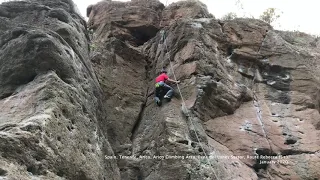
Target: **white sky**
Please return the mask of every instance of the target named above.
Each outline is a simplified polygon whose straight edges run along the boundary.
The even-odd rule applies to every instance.
[[[276,29],[285,30],[297,30],[311,34],[320,35],[320,23],[316,21],[320,16],[320,12],[317,0],[240,0],[243,8],[242,10],[239,5],[236,4],[237,0],[200,0],[208,6],[209,12],[213,14],[217,18],[221,17],[229,12],[234,12],[238,14],[238,18],[244,15],[248,16],[252,16],[258,18],[263,11],[268,8],[276,8],[281,15],[277,21],[272,24]],[[73,0],[77,5],[83,16],[85,17],[86,13],[86,9],[88,5],[97,3],[101,0]],[[177,2],[179,0],[160,0],[164,5],[169,4],[173,2]],[[130,1],[128,0],[117,0],[120,1]],[[0,0],[1,3],[6,0]]]

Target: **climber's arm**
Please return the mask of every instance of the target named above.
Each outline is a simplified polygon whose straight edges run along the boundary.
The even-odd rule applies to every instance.
[[[180,81],[176,81],[169,78],[166,80],[173,83],[180,83]]]

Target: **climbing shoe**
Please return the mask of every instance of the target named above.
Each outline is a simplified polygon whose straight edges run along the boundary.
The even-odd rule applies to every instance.
[[[159,106],[161,106],[161,104],[162,104],[160,100],[155,102],[157,103],[156,104]]]
[[[166,102],[170,102],[171,101],[171,97],[167,96],[164,96],[164,100],[165,98]]]

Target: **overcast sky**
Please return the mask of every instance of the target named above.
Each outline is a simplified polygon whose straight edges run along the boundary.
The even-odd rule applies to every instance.
[[[308,33],[313,34],[320,35],[320,23],[316,21],[320,15],[319,6],[317,6],[318,2],[317,0],[240,0],[242,5],[243,9],[240,8],[239,3],[237,6],[237,0],[200,0],[208,6],[209,12],[213,14],[217,18],[221,17],[229,12],[234,12],[241,16],[245,15],[248,16],[252,16],[258,18],[263,11],[268,8],[276,8],[281,15],[279,19],[273,25],[276,29],[287,30],[297,30]],[[86,13],[86,9],[88,5],[93,4],[101,0],[74,0],[83,16],[85,17]],[[170,4],[179,0],[160,0],[164,4]],[[127,0],[117,0],[120,1],[129,1]],[[0,0],[1,2],[5,0]]]

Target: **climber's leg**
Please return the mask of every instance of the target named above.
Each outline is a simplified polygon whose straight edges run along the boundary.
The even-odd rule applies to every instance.
[[[174,91],[173,92],[173,88],[166,84],[165,83],[163,87],[166,93],[164,97],[166,99],[171,99],[173,95]]]
[[[155,98],[154,98],[157,105],[160,106],[161,106],[161,102],[160,98],[161,94],[161,87],[156,87],[155,90]]]

